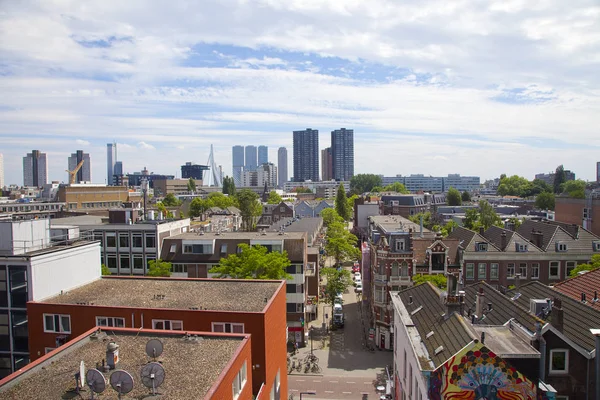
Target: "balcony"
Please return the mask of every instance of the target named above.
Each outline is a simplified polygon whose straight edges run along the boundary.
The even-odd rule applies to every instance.
[[[379,283],[387,283],[388,281],[388,277],[385,275],[378,274],[374,274],[374,282]]]
[[[396,285],[409,284],[411,281],[411,277],[407,275],[405,276],[390,276],[388,284],[390,286],[394,285],[395,287]]]

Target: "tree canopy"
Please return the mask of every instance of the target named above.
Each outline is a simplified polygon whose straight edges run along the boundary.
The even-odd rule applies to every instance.
[[[148,269],[147,276],[158,277],[167,277],[171,276],[171,272],[172,264],[169,262],[163,261],[160,259],[156,260],[150,260],[148,264]]]
[[[340,183],[338,188],[336,197],[335,202],[335,209],[338,215],[342,217],[346,221],[350,219],[350,215],[346,193],[343,184]]]
[[[360,194],[368,192],[371,192],[373,188],[378,186],[382,186],[382,180],[381,176],[373,174],[357,174],[352,177],[350,181],[350,189],[352,193],[356,194]]]
[[[307,187],[296,187],[292,189],[292,192],[299,193],[313,193],[311,189]]]
[[[559,194],[560,194],[562,189],[562,185],[566,180],[566,174],[563,165],[561,164],[556,168],[554,176],[554,180],[553,185],[554,193]]]
[[[469,192],[468,191],[465,191],[461,194],[461,198],[463,202],[470,202],[471,200],[471,196]]]
[[[254,229],[256,222],[256,217],[260,216],[262,212],[262,206],[259,200],[259,196],[253,191],[248,189],[244,189],[237,192],[236,197],[238,206],[240,210],[242,219],[242,230],[247,231],[251,231]]]
[[[600,254],[596,254],[592,255],[591,260],[589,263],[588,263],[576,265],[578,266],[572,270],[569,275],[571,277],[575,277],[579,275],[579,272],[586,271],[591,271],[600,268]]]
[[[243,243],[238,245],[241,250],[241,253],[232,254],[221,259],[218,265],[210,269],[209,273],[216,274],[218,278],[253,279],[288,279],[292,277],[286,271],[287,267],[292,265],[285,250],[281,253],[274,251],[269,252],[266,247],[258,245],[253,246]]]
[[[207,210],[212,207],[217,207],[223,209],[232,206],[237,206],[237,201],[236,197],[224,195],[223,193],[217,192],[211,193],[204,199],[198,197],[193,199],[190,205],[190,216],[195,217],[199,216]]]
[[[281,203],[283,199],[282,198],[276,191],[270,191],[269,194],[267,202],[269,204],[277,204]]]
[[[381,190],[380,191],[390,192],[394,192],[402,194],[409,194],[410,192],[405,186],[404,184],[397,182],[392,183],[386,186]]]
[[[360,251],[356,246],[358,241],[357,237],[349,232],[346,228],[345,223],[335,221],[330,223],[327,229],[325,249],[328,255],[332,256],[336,259],[336,264],[339,264],[345,261],[360,258]]]
[[[176,198],[174,194],[170,193],[165,196],[163,200],[161,201],[164,206],[169,207],[175,207],[180,205],[181,201]]]
[[[440,225],[433,225],[431,228],[432,231],[439,232],[441,233],[443,237],[447,237],[455,228],[459,226],[455,221],[451,220],[450,220],[445,223],[446,224]]]
[[[196,183],[194,178],[190,177],[188,181],[187,186],[189,192],[194,193],[196,190]]]
[[[326,281],[324,293],[324,297],[322,301],[333,306],[336,296],[345,292],[352,284],[351,272],[343,268],[339,270],[337,268],[325,267],[320,270],[320,274],[324,277]]]
[[[450,187],[446,196],[447,201],[449,206],[460,206],[462,203],[462,198],[461,194],[456,188],[452,187]]]
[[[331,223],[336,222],[343,224],[344,222],[343,218],[338,215],[334,208],[324,208],[321,212],[320,214],[323,219],[323,223],[325,227],[328,227]]]
[[[554,193],[550,192],[542,192],[536,196],[535,203],[536,208],[543,210],[554,210],[555,208],[555,197]]]
[[[562,192],[570,197],[574,198],[585,199],[585,194],[586,182],[580,179],[572,180],[564,182],[561,186]]]
[[[235,183],[233,177],[226,176],[223,180],[223,184],[222,191],[223,194],[227,194],[233,197],[236,193]]]
[[[446,289],[447,282],[446,277],[442,274],[430,274],[432,275],[417,274],[412,277],[413,284],[416,285],[427,282],[430,282],[442,290]]]
[[[501,219],[497,214],[490,203],[485,200],[480,200],[478,209],[475,208],[466,210],[465,215],[465,219],[462,221],[465,228],[473,230],[478,230],[481,226],[486,230],[492,226],[496,226],[503,227],[503,223]]]
[[[161,202],[158,202],[156,205],[157,209],[164,217],[165,218],[174,218],[174,216],[172,212],[166,209],[165,205]]]

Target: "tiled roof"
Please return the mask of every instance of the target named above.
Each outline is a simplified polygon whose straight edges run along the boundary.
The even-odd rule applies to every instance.
[[[541,232],[543,236],[542,241],[542,245],[538,247],[547,252],[548,247],[557,231],[560,230],[558,226],[546,223],[530,220],[525,220],[517,230],[518,233],[533,243],[534,242],[534,238],[531,231],[536,231]]]
[[[576,253],[590,254],[594,252],[593,245],[594,242],[600,241],[600,237],[596,236],[591,232],[581,227],[562,223],[557,223],[553,221],[535,221],[527,220],[519,228],[517,232],[534,243],[532,231],[536,231],[541,232],[543,236],[541,249],[547,252],[556,252],[556,243],[561,242],[567,245],[567,252]]]
[[[412,239],[413,251],[413,258],[417,260],[417,264],[421,264],[425,262],[426,256],[426,250],[438,241],[438,240],[431,238],[422,238],[416,237]],[[458,249],[460,240],[456,238],[445,238],[439,239],[448,249],[448,255],[450,259],[448,264],[453,265],[458,264]]]
[[[492,243],[501,250],[504,251],[507,247],[507,246],[515,232],[510,230],[504,229],[496,226],[492,226],[484,232],[484,237]],[[502,233],[506,234],[505,246],[502,246]]]
[[[455,238],[459,239],[459,243],[461,247],[467,252],[472,252],[476,251],[476,243],[481,242],[488,243],[487,252],[500,252],[499,248],[496,246],[485,237],[481,234],[470,230],[463,227],[457,227],[447,236],[450,238]]]
[[[586,298],[586,304],[600,311],[600,301],[593,301],[595,295],[597,295],[600,290],[600,268],[583,274],[556,284],[554,285],[554,289],[578,301],[581,301],[581,294],[585,292]]]
[[[465,292],[465,297],[466,309],[471,308],[472,313],[475,313],[476,307],[476,295],[481,287],[483,288],[486,307],[488,303],[492,303],[492,311],[487,313],[485,319],[481,323],[487,325],[503,325],[513,318],[521,325],[528,329],[531,333],[535,332],[536,322],[544,322],[530,314],[528,310],[522,307],[501,293],[485,282],[478,282],[467,286],[463,289]]]
[[[397,293],[407,311],[411,314],[411,318],[435,366],[439,366],[473,340],[477,338],[458,314],[454,313],[446,318],[442,315],[446,312],[445,306],[441,303],[440,295],[435,287],[431,283],[427,282]],[[444,348],[436,354],[436,350],[440,347]],[[412,303],[409,302],[412,295]]]
[[[562,300],[563,318],[563,334],[569,339],[589,352],[595,349],[595,337],[590,333],[590,328],[596,328],[600,327],[600,311],[592,308],[556,290],[537,281],[533,281],[521,286],[519,291],[521,295],[516,301],[520,306],[529,309],[531,299],[550,299],[559,298]],[[513,290],[506,293],[509,297],[515,295],[515,291]]]

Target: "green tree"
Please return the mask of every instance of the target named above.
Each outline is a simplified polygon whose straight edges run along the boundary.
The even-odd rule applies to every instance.
[[[463,225],[466,229],[477,230],[482,227],[486,230],[492,226],[496,226],[503,227],[503,222],[497,214],[490,203],[485,200],[480,200],[478,209],[470,209],[466,210]]]
[[[209,273],[218,274],[217,278],[252,279],[273,279],[277,280],[284,279],[291,279],[291,277],[286,271],[287,267],[292,265],[285,250],[281,253],[274,251],[269,252],[266,247],[258,245],[253,246],[243,243],[238,245],[242,252],[235,254],[231,254],[227,257],[221,259],[218,265],[210,269]]]
[[[449,206],[460,206],[462,203],[462,197],[460,192],[456,189],[452,187],[450,187],[447,194],[446,198]]]
[[[420,274],[412,276],[412,282],[416,285],[427,282],[431,282],[433,284],[437,287],[443,290],[446,289],[447,281],[443,274],[433,274],[429,275]]]
[[[579,180],[573,180],[567,181],[562,184],[562,192],[568,195],[569,197],[574,198],[585,199],[585,194],[586,182],[582,180],[578,179]]]
[[[435,232],[439,232],[441,233],[443,237],[447,237],[458,225],[455,221],[451,220],[449,220],[443,225],[442,226],[438,225],[434,225],[431,229]]]
[[[170,193],[168,193],[161,202],[165,207],[175,207],[180,205],[181,201],[176,198],[174,194]]]
[[[371,192],[373,188],[378,186],[382,186],[382,180],[381,176],[373,174],[359,174],[353,176],[350,181],[350,189],[352,193],[356,194],[360,194],[364,193]]]
[[[196,183],[194,178],[190,177],[187,184],[187,188],[189,192],[194,193],[196,190]]]
[[[190,209],[189,213],[190,217],[197,217],[204,213],[208,208],[210,208],[207,201],[206,200],[199,197],[195,197],[190,204]]]
[[[412,216],[409,216],[409,220],[415,223],[420,225],[421,219],[422,216],[423,220],[423,224],[424,228],[431,229],[432,229],[434,225],[431,212],[427,212],[423,213],[419,213]]]
[[[477,209],[475,208],[470,208],[465,211],[465,217],[463,221],[463,225],[465,228],[473,230],[476,229],[476,225],[479,218],[479,214]]]
[[[267,203],[270,204],[278,204],[282,202],[282,197],[279,195],[278,195],[276,191],[270,191]]]
[[[461,194],[461,198],[463,202],[470,202],[471,200],[471,196],[469,192],[468,191],[465,191]]]
[[[292,189],[292,192],[299,193],[313,193],[311,189],[307,187],[297,187]]]
[[[223,194],[227,194],[230,196],[234,196],[236,193],[235,183],[233,177],[226,176],[223,180],[223,185],[222,192]]]
[[[165,218],[174,218],[173,214],[171,211],[167,210],[165,206],[162,202],[158,202],[156,205],[157,209],[164,217]]]
[[[537,195],[535,200],[535,204],[536,208],[543,210],[554,210],[555,208],[555,194],[551,192],[542,192]]]
[[[111,275],[111,271],[110,270],[105,264],[101,264],[101,275],[105,276],[110,275]]]
[[[559,194],[562,192],[562,185],[566,180],[566,174],[563,165],[561,164],[556,168],[555,172],[553,185],[554,193]]]
[[[327,228],[325,249],[328,255],[332,256],[336,259],[336,264],[339,264],[345,261],[356,259],[360,257],[360,251],[356,246],[358,240],[356,236],[346,230],[345,223],[333,222]]]
[[[534,179],[532,182],[532,186],[530,195],[535,196],[541,193],[547,192],[549,193],[553,193],[553,187],[546,182],[546,181],[539,179]]]
[[[321,276],[325,277],[326,282],[325,286],[323,302],[329,304],[333,307],[336,296],[345,292],[352,284],[352,280],[350,272],[345,269],[340,269],[328,267],[323,267],[320,271]]]
[[[157,277],[167,277],[171,276],[172,264],[168,262],[163,261],[160,259],[156,260],[150,260],[148,264],[149,266],[147,274],[148,276]]]
[[[580,272],[585,271],[591,271],[600,268],[600,254],[593,254],[589,263],[581,264],[577,265],[577,267],[572,270],[569,275],[570,277],[574,277],[578,276]]]
[[[359,196],[355,194],[352,194],[351,196],[347,198],[348,210],[349,214],[349,218],[350,220],[353,219],[354,213],[354,208],[355,200],[358,199]]]
[[[497,194],[503,196],[514,196],[525,197],[529,196],[532,189],[532,183],[525,178],[516,175],[512,175],[514,176],[508,177],[504,176],[500,181],[497,191]]]
[[[206,199],[208,207],[217,207],[223,209],[232,206],[236,206],[236,198],[231,196],[225,195],[220,192],[213,192],[208,195]]]
[[[335,209],[338,214],[347,221],[350,217],[348,207],[348,203],[345,190],[342,184],[340,183],[337,193],[335,201]]]
[[[334,208],[326,208],[322,210],[320,215],[323,219],[323,223],[325,227],[327,227],[332,224],[330,223],[337,222],[343,225],[344,221],[343,218],[340,217],[337,213]]]
[[[397,192],[395,193],[406,194],[410,194],[410,191],[406,188],[404,184],[397,182],[395,182],[391,184],[384,187],[382,191]]]
[[[370,193],[379,193],[385,191],[383,190],[385,189],[380,186],[376,186],[371,189]]]
[[[256,222],[256,217],[260,216],[262,212],[262,206],[259,200],[258,194],[248,189],[244,189],[237,192],[236,196],[242,219],[242,230],[247,231],[251,231],[254,229]]]

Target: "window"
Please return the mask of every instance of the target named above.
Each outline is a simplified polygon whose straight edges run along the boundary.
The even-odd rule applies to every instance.
[[[560,274],[560,262],[558,261],[551,261],[549,265],[549,278],[559,278]]]
[[[595,252],[599,252],[600,250],[600,241],[594,241],[593,244],[593,251]]]
[[[121,255],[120,258],[120,268],[123,269],[130,269],[130,259],[129,255]]]
[[[213,252],[212,248],[212,244],[186,244],[188,245],[184,245],[184,248],[183,253],[186,254],[212,254]]]
[[[177,245],[175,244],[171,244],[170,248],[169,253],[175,253],[176,251],[176,249]]]
[[[156,236],[154,235],[146,235],[146,248],[155,248],[156,246]]]
[[[568,361],[569,351],[566,349],[550,349],[550,363],[549,374],[564,374],[568,373],[568,366],[569,368]]]
[[[404,350],[403,367],[403,380],[406,380],[407,370],[407,355],[406,350]]]
[[[565,268],[566,270],[565,274],[565,278],[567,278],[571,275],[570,274],[577,265],[576,261],[567,261],[566,264]]]
[[[498,279],[499,277],[499,264],[497,263],[491,263],[490,266],[490,279]]]
[[[488,264],[483,263],[479,263],[478,266],[478,279],[486,279],[487,265]]]
[[[303,268],[302,264],[292,264],[286,268],[286,272],[289,274],[302,274],[303,272]]]
[[[515,273],[515,264],[513,263],[508,263],[507,266],[507,278],[510,279],[514,279]]]
[[[303,293],[303,284],[288,284],[290,283],[286,284],[286,293]]]
[[[4,354],[0,355],[0,375],[1,377],[5,377],[11,374],[12,372],[11,358],[9,354],[5,355]]]
[[[10,295],[11,303],[12,307],[17,308],[26,308],[26,304],[28,300],[27,283],[27,274],[26,267],[16,266],[9,266],[8,272],[9,270]]]
[[[143,256],[141,255],[133,255],[133,268],[139,270],[143,270]]]
[[[127,233],[119,233],[119,247],[122,248],[128,248],[129,246],[129,234]]]
[[[220,249],[220,254],[226,254],[227,252],[227,244],[221,244]]]
[[[107,247],[116,248],[116,236],[113,232],[113,234],[108,234],[107,232],[106,239],[106,245]]]
[[[103,247],[103,234],[99,232],[94,232],[93,235],[93,239],[96,241],[100,241],[100,246]]]
[[[395,242],[395,247],[396,251],[404,251],[405,249],[405,241],[403,240],[397,239]]]
[[[0,307],[8,307],[8,301],[7,280],[7,274],[6,276],[7,267],[3,265],[0,265]]]
[[[154,320],[153,318],[152,323],[153,329],[166,330],[174,330],[179,331],[183,330],[183,323],[182,321],[174,320]]]
[[[97,315],[96,320],[96,326],[111,327],[125,327],[125,320],[124,318],[116,317],[98,317]]]
[[[488,250],[488,244],[484,242],[479,242],[477,243],[476,244],[476,251],[484,252]]]
[[[391,268],[391,276],[399,276],[399,267],[397,262],[393,262]]]
[[[472,263],[467,263],[466,266],[466,279],[470,279],[470,280],[474,279],[474,264]]]
[[[556,245],[556,251],[559,252],[565,252],[568,250],[567,243],[561,242],[557,242]]]
[[[282,206],[280,208],[280,212],[283,213],[285,212],[286,207]]]
[[[142,234],[140,233],[132,233],[132,247],[135,248],[141,248],[143,247]]]
[[[516,251],[519,252],[528,252],[528,246],[527,244],[519,243],[515,243]]]
[[[185,264],[172,264],[171,271],[174,273],[186,273],[187,275],[187,265]]]
[[[532,263],[531,266],[531,279],[539,279],[539,263]]]
[[[247,378],[247,364],[245,361],[240,370],[237,374],[232,384],[232,391],[234,400],[238,398],[246,382]]]
[[[286,303],[286,312],[289,313],[303,313],[304,311],[304,304],[302,303]]]
[[[46,314],[44,314],[44,332],[65,333],[71,333],[70,322],[70,315]]]
[[[212,332],[223,333],[244,333],[244,324],[242,323],[215,322],[214,322],[212,324]]]
[[[107,255],[107,266],[108,268],[117,269],[117,259],[116,255]]]
[[[527,264],[525,263],[520,263],[519,266],[519,273],[521,274],[521,278],[527,278]]]

